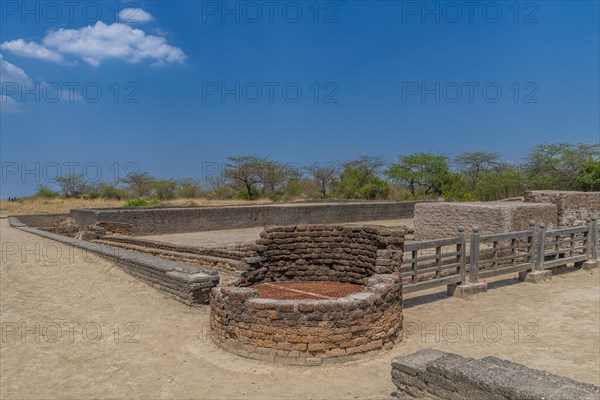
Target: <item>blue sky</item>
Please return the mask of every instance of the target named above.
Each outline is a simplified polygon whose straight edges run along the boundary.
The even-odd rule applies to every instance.
[[[362,154],[379,155],[393,162],[401,153],[432,152],[452,156],[468,150],[497,151],[509,160],[519,160],[532,146],[546,142],[600,142],[599,3],[595,1],[487,2],[247,2],[153,1],[123,2],[2,2],[0,41],[2,69],[1,118],[2,198],[31,194],[39,184],[51,185],[56,172],[82,171],[92,180],[112,181],[136,168],[162,178],[202,177],[229,156],[256,153],[281,161],[305,164],[347,160]]]

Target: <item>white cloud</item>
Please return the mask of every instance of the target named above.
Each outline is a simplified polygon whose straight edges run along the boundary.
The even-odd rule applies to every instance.
[[[0,54],[0,102],[4,112],[10,112],[21,111],[21,105],[33,101],[48,101],[52,102],[61,101],[66,101],[71,102],[83,100],[81,94],[72,91],[60,83],[56,82],[49,83],[42,81],[33,82],[24,70],[5,60],[2,54]],[[41,100],[35,100],[36,98]]]
[[[0,112],[3,113],[13,113],[21,111],[21,105],[11,97],[1,94],[0,95]]]
[[[5,60],[4,59],[2,54],[0,54],[0,82],[1,86],[0,91],[0,113],[12,113],[21,111],[21,104],[12,97],[2,92],[6,91],[13,95],[18,93],[22,87],[26,86],[31,84],[31,80],[25,72],[24,70]]]
[[[127,23],[144,23],[153,20],[153,18],[151,14],[140,8],[127,8],[120,11],[118,15],[120,22]]]
[[[9,51],[14,54],[26,57],[35,58],[59,63],[63,63],[64,59],[62,55],[39,44],[34,42],[27,42],[21,39],[4,42],[0,45],[0,49]]]
[[[93,66],[99,66],[105,59],[122,59],[129,63],[138,63],[144,60],[153,61],[153,66],[163,66],[169,64],[184,63],[186,56],[180,48],[169,45],[164,37],[146,34],[143,30],[133,28],[127,24],[117,23],[108,25],[98,20],[95,25],[76,29],[61,29],[54,31],[49,31],[42,40],[43,46],[33,42],[26,43],[22,39],[1,43],[0,48],[22,55],[58,62],[64,61],[64,55],[71,55],[79,58]],[[29,49],[37,49],[37,51],[22,51],[25,47]],[[59,57],[48,57],[48,54],[55,54]]]
[[[15,83],[19,85],[22,84],[31,84],[31,80],[25,72],[24,70],[5,60],[4,59],[2,54],[0,54],[0,83]]]

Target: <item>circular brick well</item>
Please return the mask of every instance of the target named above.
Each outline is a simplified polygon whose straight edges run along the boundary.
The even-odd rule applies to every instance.
[[[352,227],[333,225],[273,226],[265,229],[256,244],[257,257],[246,258],[247,268],[234,285],[214,288],[211,293],[211,338],[221,348],[244,357],[296,365],[316,365],[326,362],[337,362],[363,358],[368,353],[388,349],[401,338],[402,324],[402,286],[399,272],[405,231],[372,226]]]

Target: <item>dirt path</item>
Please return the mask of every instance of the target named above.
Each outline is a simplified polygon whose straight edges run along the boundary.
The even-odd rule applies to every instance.
[[[423,304],[413,299],[405,311],[406,330],[412,334],[390,352],[365,361],[319,367],[283,367],[240,358],[216,348],[207,337],[208,308],[192,309],[163,295],[126,274],[109,262],[66,246],[9,228],[6,219],[1,219],[2,260],[0,266],[0,317],[2,332],[0,372],[1,398],[213,398],[276,399],[321,398],[326,399],[387,398],[394,389],[390,377],[390,361],[394,356],[409,353],[425,347],[433,347],[469,356],[494,355],[599,385],[600,321],[599,273],[577,272],[563,275],[541,285],[517,284],[498,288],[467,302],[450,298]],[[472,341],[466,326],[472,325]]]

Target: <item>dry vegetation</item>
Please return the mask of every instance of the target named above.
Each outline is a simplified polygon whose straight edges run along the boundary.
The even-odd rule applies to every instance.
[[[0,214],[5,215],[31,214],[48,213],[67,213],[74,208],[94,208],[123,207],[125,200],[93,199],[60,198],[54,199],[30,198],[15,202],[0,201]],[[270,199],[253,201],[241,200],[219,200],[197,199],[178,199],[160,202],[160,206],[177,205],[182,205],[192,202],[198,206],[222,206],[237,205],[260,204],[271,203]]]

